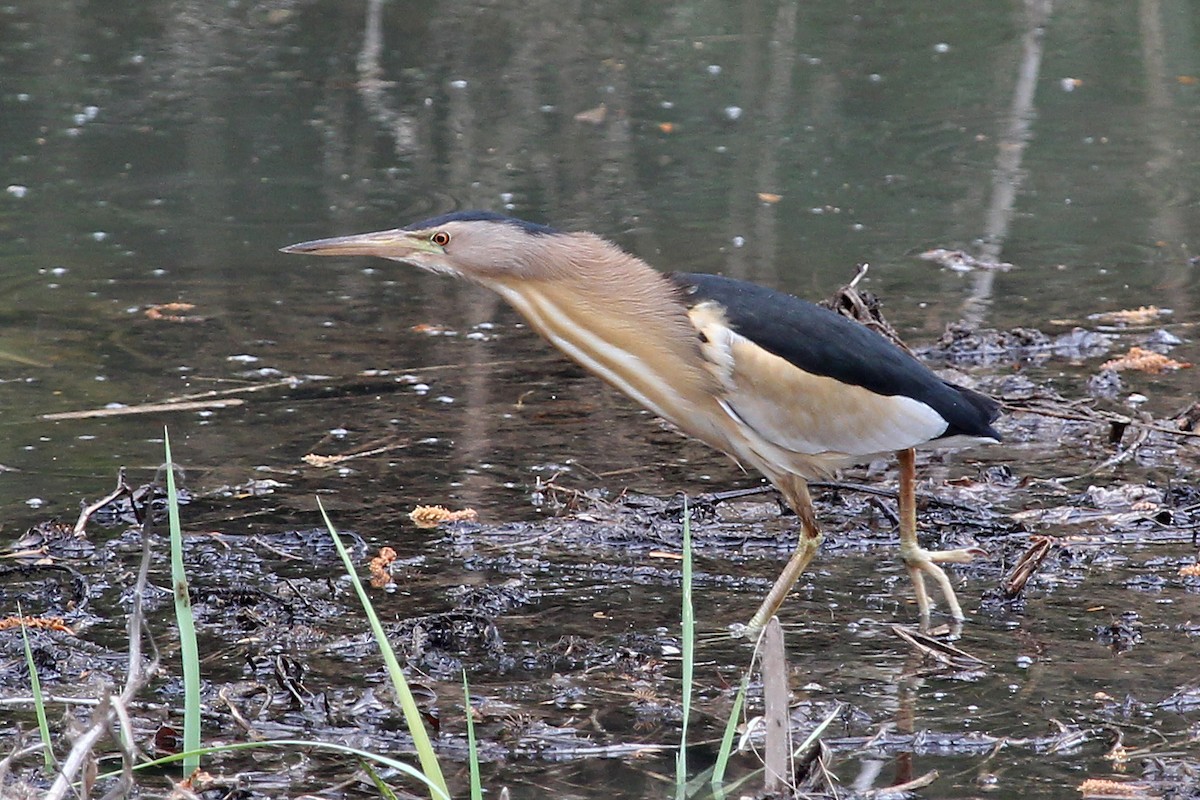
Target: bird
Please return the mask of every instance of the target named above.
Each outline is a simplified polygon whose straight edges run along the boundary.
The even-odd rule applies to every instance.
[[[823,542],[807,483],[842,467],[896,453],[900,470],[899,515],[900,558],[910,576],[922,625],[929,625],[932,603],[924,578],[935,581],[955,622],[966,618],[942,563],[966,563],[986,552],[976,547],[939,551],[924,550],[917,541],[915,448],[927,444],[954,446],[998,442],[999,403],[984,394],[943,380],[913,355],[862,324],[790,294],[750,282],[712,274],[660,271],[608,240],[591,232],[566,231],[487,210],[459,210],[394,229],[303,242],[282,248],[285,253],[327,256],[375,256],[466,280],[498,293],[534,330],[572,360],[685,434],[760,472],[778,490],[799,520],[798,546],[743,631],[759,631],[779,609]]]

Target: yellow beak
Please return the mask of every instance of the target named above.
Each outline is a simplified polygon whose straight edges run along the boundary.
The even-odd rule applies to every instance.
[[[418,254],[441,254],[443,249],[433,243],[425,236],[400,229],[382,231],[309,241],[281,248],[281,252],[328,256],[374,256],[393,259],[399,259]]]

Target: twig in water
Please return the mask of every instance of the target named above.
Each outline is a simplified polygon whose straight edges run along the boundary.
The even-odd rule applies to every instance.
[[[1104,422],[1124,424],[1182,437],[1200,438],[1200,431],[1190,431],[1155,423],[1144,416],[1139,420],[1134,420],[1121,414],[1074,405],[1066,406],[1070,408],[1081,407],[1086,409],[1086,413],[1040,407],[1014,400],[1001,400],[1001,406],[1004,411],[1010,413],[1022,413],[1058,419],[1099,424]]]
[[[102,698],[92,716],[91,724],[75,741],[70,752],[61,765],[59,773],[43,800],[63,800],[74,792],[72,785],[92,756],[95,745],[109,730],[115,718],[121,719],[126,755],[123,766],[122,786],[132,787],[132,764],[129,759],[134,740],[131,728],[125,728],[128,716],[125,710],[133,699],[148,683],[158,670],[158,655],[156,651],[153,660],[148,666],[142,664],[141,638],[144,626],[143,599],[147,588],[150,559],[151,517],[148,511],[143,517],[142,532],[143,542],[142,557],[133,591],[133,601],[128,623],[129,659],[125,686],[119,696]],[[117,706],[121,707],[121,713],[116,710]]]
[[[343,454],[325,455],[310,452],[300,459],[311,466],[322,467],[332,466],[350,460],[378,455],[395,450],[407,448],[412,443],[409,438],[402,441],[386,443],[378,446],[371,446],[375,443],[368,444],[365,449]]]
[[[930,785],[939,777],[939,773],[934,770],[907,782],[876,790],[863,793],[863,797],[872,800],[887,800],[891,798],[906,798],[916,790]]]
[[[206,401],[153,403],[78,411],[60,412],[40,415],[39,419],[50,421],[93,419],[178,411],[220,409],[242,405],[246,401],[232,398],[230,399]]]
[[[86,538],[86,525],[92,516],[102,508],[111,502],[123,496],[129,497],[135,516],[137,513],[133,490],[127,482],[124,467],[120,467],[118,471],[117,484],[115,489],[107,495],[83,508],[73,530],[74,536],[80,539]]]
[[[927,635],[914,631],[899,625],[892,625],[891,628],[894,633],[912,646],[922,654],[930,657],[946,666],[957,669],[975,669],[989,666],[986,662],[958,648]]]

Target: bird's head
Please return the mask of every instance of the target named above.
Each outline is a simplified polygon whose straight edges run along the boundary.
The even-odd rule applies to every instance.
[[[460,211],[433,218],[401,228],[304,242],[283,248],[281,252],[331,256],[375,256],[410,264],[429,271],[484,281],[511,275],[526,276],[537,271],[542,264],[550,241],[571,236],[548,227],[487,211]]]

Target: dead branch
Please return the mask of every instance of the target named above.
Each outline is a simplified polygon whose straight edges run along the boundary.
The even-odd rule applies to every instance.
[[[154,413],[211,409],[220,409],[242,405],[246,401],[238,399],[186,402],[165,402],[78,411],[62,412],[40,415],[39,419],[50,421],[75,420],[115,417]]]
[[[129,658],[126,683],[119,697],[103,696],[93,713],[90,726],[76,739],[53,784],[44,797],[45,800],[62,800],[74,792],[73,785],[92,755],[94,747],[109,730],[115,721],[119,719],[126,748],[134,748],[134,738],[127,711],[128,706],[158,671],[159,661],[157,651],[148,667],[142,663],[141,638],[144,626],[143,600],[147,587],[151,552],[150,548],[152,517],[148,508],[143,517],[142,534],[143,541],[142,556],[133,592],[133,603],[128,622]],[[127,786],[132,786],[132,753],[127,751],[123,766],[123,781],[128,781]]]
[[[892,625],[890,630],[913,647],[921,654],[932,658],[945,666],[957,669],[976,669],[989,666],[986,662],[954,646],[913,630],[897,625]]]
[[[92,516],[102,508],[122,496],[126,496],[130,499],[131,505],[136,513],[133,490],[127,482],[124,467],[120,467],[118,471],[117,484],[115,489],[107,495],[83,508],[73,530],[74,536],[79,539],[86,538],[86,525]]]

